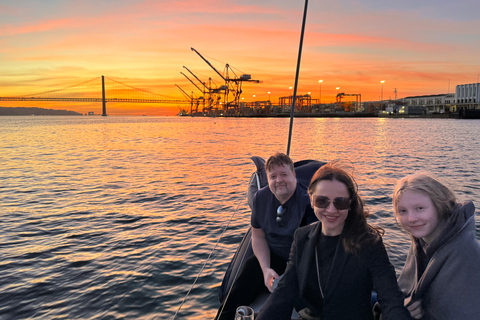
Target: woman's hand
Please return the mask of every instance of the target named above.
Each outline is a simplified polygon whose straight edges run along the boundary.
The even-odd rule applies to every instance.
[[[422,319],[423,317],[423,309],[421,304],[421,300],[413,302],[412,303],[410,299],[405,299],[405,305],[409,311],[411,315],[414,319]]]
[[[280,277],[273,269],[269,268],[265,268],[264,272],[263,270],[264,278],[264,283],[267,288],[270,292],[273,292],[273,280],[274,278],[278,278]]]

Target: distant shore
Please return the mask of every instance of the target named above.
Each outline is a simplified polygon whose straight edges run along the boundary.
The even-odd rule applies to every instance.
[[[0,116],[20,116],[33,115],[37,116],[46,115],[82,115],[84,114],[73,111],[63,110],[47,109],[35,107],[0,107]]]

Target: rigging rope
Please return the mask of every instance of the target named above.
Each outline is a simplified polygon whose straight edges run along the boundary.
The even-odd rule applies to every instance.
[[[222,303],[222,306],[219,312],[220,314],[222,313],[225,306],[225,303],[228,299],[234,284],[237,279],[239,272],[240,274],[241,268],[237,268],[237,270],[235,274],[231,285],[225,298],[224,303]],[[253,175],[255,176],[257,184],[257,189],[258,191],[261,187],[261,186],[258,174],[256,170]],[[243,255],[240,261],[244,261],[245,255],[246,257],[247,250],[244,250]],[[250,244],[252,240],[252,239],[250,236],[249,242],[247,246],[250,246]],[[247,195],[248,197],[248,193],[247,191]],[[253,178],[254,177],[250,178],[253,179]]]
[[[179,312],[186,301],[191,291],[192,290],[203,271],[205,267],[210,259],[218,244],[229,226],[234,217],[238,211],[238,209],[241,204],[242,199],[237,206],[237,207],[228,222],[217,241],[214,247],[210,253],[201,269],[193,283],[187,293],[178,309],[172,319],[173,320],[175,320]],[[228,295],[231,292],[229,291]]]

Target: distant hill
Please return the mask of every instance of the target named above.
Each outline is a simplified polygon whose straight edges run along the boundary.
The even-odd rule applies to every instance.
[[[72,111],[62,110],[47,109],[35,107],[0,107],[0,116],[7,116],[38,115],[83,115],[80,113]]]

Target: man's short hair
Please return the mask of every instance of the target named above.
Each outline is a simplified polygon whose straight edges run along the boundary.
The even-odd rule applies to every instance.
[[[289,166],[292,172],[294,171],[294,166],[293,162],[289,156],[283,153],[278,152],[276,153],[270,157],[268,159],[265,164],[266,171],[269,172],[273,165],[280,166],[285,166],[285,165]]]

